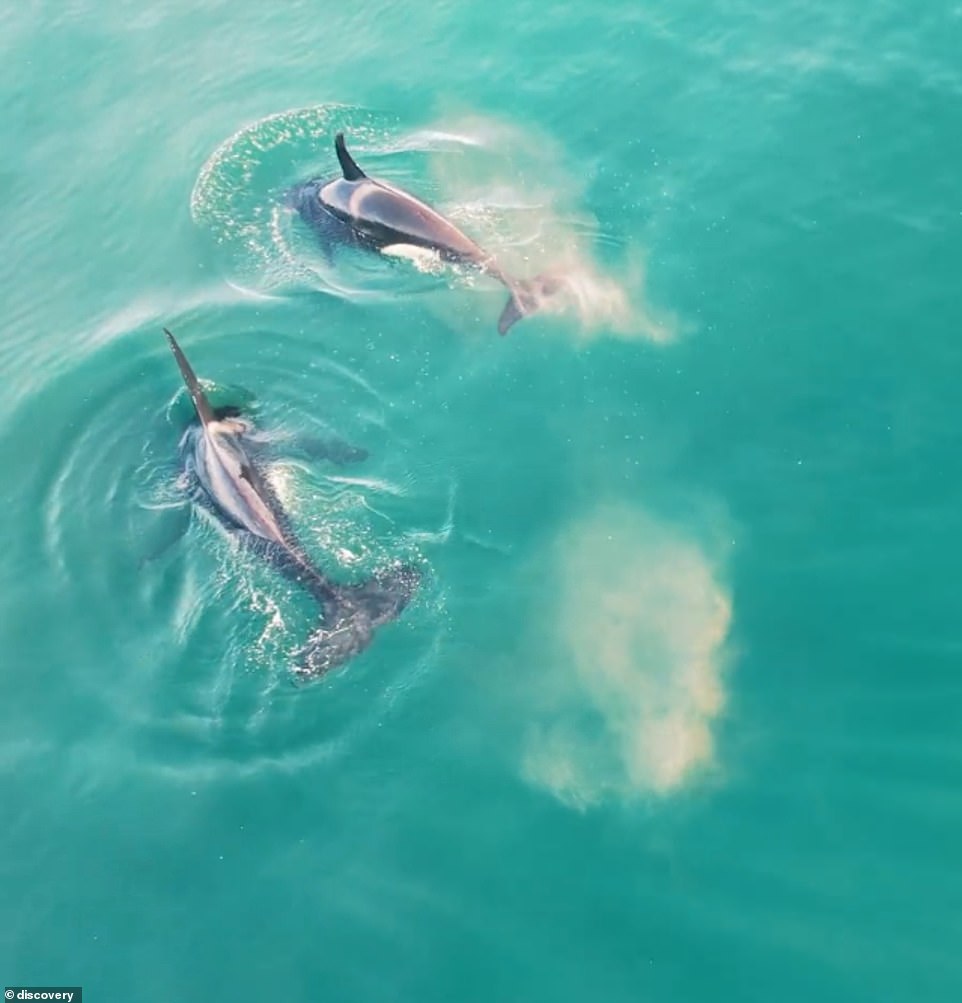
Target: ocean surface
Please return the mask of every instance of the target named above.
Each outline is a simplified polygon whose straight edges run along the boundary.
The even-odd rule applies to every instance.
[[[511,3],[75,2],[8,4],[0,16],[0,496],[0,973],[4,985],[83,986],[87,1003],[229,1000],[608,1003],[916,1003],[962,999],[962,21],[962,4],[840,0]],[[318,610],[184,499],[176,448],[191,411],[161,330],[170,326],[217,400],[239,403],[272,440],[269,474],[309,552],[334,579],[350,583],[401,560],[422,569],[417,598],[360,656],[319,682],[296,686],[290,673]],[[556,274],[559,289],[503,339],[495,331],[505,289],[470,272],[349,251],[327,257],[284,200],[292,184],[338,171],[331,141],[341,129],[361,167],[434,203],[518,275]],[[336,436],[370,454],[341,466],[297,453],[302,436]]]

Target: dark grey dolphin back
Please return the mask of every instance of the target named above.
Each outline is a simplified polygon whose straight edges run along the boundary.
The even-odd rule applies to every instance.
[[[411,196],[378,182],[373,182],[366,187],[358,204],[361,225],[376,224],[395,235],[397,242],[407,242],[434,248],[454,255],[463,260],[478,263],[484,260],[485,256],[481,248],[457,228],[428,206]]]
[[[490,261],[490,257],[481,248],[438,212],[414,196],[376,179],[369,178],[358,166],[346,148],[343,132],[335,137],[335,148],[345,181],[353,183],[351,189],[346,191],[341,180],[322,189],[321,197],[329,196],[331,208],[348,216],[359,230],[382,246],[393,244],[410,244],[438,250],[445,258],[481,266]]]

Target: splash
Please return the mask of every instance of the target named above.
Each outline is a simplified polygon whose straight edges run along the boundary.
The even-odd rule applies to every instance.
[[[719,580],[718,570],[701,546],[682,531],[640,511],[624,507],[606,507],[570,529],[556,542],[554,558],[561,586],[560,600],[553,613],[560,654],[545,685],[554,698],[547,720],[529,731],[523,766],[526,777],[579,809],[610,796],[666,795],[681,789],[715,761],[712,728],[724,706],[723,671],[725,643],[731,620],[731,597]]]

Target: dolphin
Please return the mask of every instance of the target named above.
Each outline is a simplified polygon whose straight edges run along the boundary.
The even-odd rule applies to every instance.
[[[254,457],[256,441],[252,424],[241,418],[237,408],[213,408],[173,334],[163,329],[184,380],[198,419],[186,428],[180,447],[188,484],[195,502],[208,509],[231,534],[313,597],[321,608],[321,623],[300,650],[293,674],[302,679],[318,677],[365,649],[371,643],[375,629],[397,618],[413,597],[421,576],[415,567],[403,564],[377,573],[359,585],[343,585],[332,581],[310,558],[296,536],[280,502]]]
[[[297,186],[289,192],[289,202],[329,248],[332,242],[349,243],[392,256],[416,256],[419,251],[435,252],[444,262],[466,265],[501,282],[509,291],[509,299],[499,318],[498,330],[503,336],[516,321],[536,311],[546,297],[557,289],[559,280],[544,274],[528,279],[513,278],[503,270],[493,254],[489,253],[433,208],[411,194],[380,180],[369,177],[362,171],[346,148],[344,134],[340,132],[335,136],[335,149],[343,176],[332,179],[315,178]]]

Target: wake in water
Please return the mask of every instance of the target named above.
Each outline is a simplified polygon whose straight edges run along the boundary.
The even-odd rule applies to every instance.
[[[389,118],[346,106],[324,105],[270,116],[238,131],[214,153],[200,173],[191,200],[193,218],[212,234],[238,284],[272,290],[306,288],[354,300],[431,292],[444,283],[495,288],[469,267],[442,268],[441,258],[425,249],[388,248],[395,265],[387,266],[383,258],[340,247],[336,255],[324,254],[289,206],[288,190],[307,179],[340,175],[332,144],[334,133],[343,131],[369,173],[432,204],[496,259],[504,272],[516,277],[525,294],[518,299],[521,315],[541,312],[571,319],[580,337],[608,335],[667,343],[681,331],[678,318],[651,305],[646,289],[645,253],[641,248],[621,247],[621,261],[600,261],[595,250],[605,238],[593,216],[583,210],[582,176],[567,171],[564,149],[533,131],[486,118],[450,121],[407,132]]]

